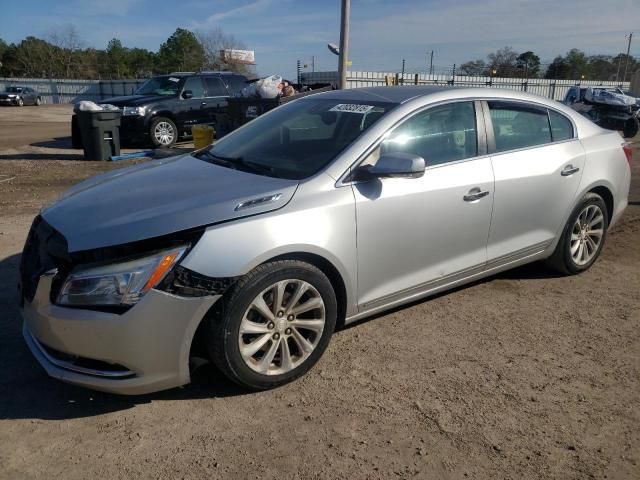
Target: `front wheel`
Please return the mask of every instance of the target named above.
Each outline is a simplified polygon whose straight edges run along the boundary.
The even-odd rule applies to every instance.
[[[19,98],[17,104],[20,107],[24,106],[24,102],[22,98]]]
[[[40,106],[41,104],[41,98],[39,97],[37,97],[35,101],[35,106]]]
[[[168,147],[172,146],[176,143],[178,136],[178,131],[175,123],[171,119],[164,117],[158,117],[153,119],[150,125],[150,137],[152,142],[155,147]]]
[[[306,373],[320,358],[327,346],[335,327],[337,315],[337,303],[332,285],[324,273],[312,265],[301,261],[285,260],[261,265],[241,279],[224,301],[220,312],[209,320],[207,331],[207,343],[210,354],[215,364],[227,377],[244,387],[254,390],[263,390],[287,383]]]
[[[561,237],[552,256],[547,260],[547,264],[559,272],[570,275],[580,273],[590,268],[600,254],[606,239],[607,231],[609,222],[608,213],[605,202],[598,194],[588,193],[574,210],[569,218]]]

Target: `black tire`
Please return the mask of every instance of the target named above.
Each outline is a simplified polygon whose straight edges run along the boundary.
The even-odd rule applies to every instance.
[[[18,103],[16,104],[20,107],[24,106],[24,102],[22,98],[18,98]]]
[[[35,106],[40,106],[41,104],[41,98],[39,97],[37,97],[35,101]]]
[[[174,121],[169,118],[165,117],[156,117],[151,121],[149,129],[149,134],[151,142],[155,148],[167,148],[173,146],[176,142],[178,138],[178,130],[176,125]],[[156,131],[156,127],[164,123],[168,126],[166,127],[172,131],[172,135],[170,139],[166,141],[162,141],[161,138],[157,138]]]
[[[266,390],[292,381],[306,373],[318,360],[326,349],[335,328],[337,316],[337,303],[334,290],[329,280],[324,273],[314,266],[304,262],[291,260],[283,260],[261,265],[240,279],[221,301],[222,302],[215,314],[208,318],[205,330],[205,339],[210,356],[217,367],[231,380],[245,388],[253,390]],[[324,302],[325,314],[324,328],[315,348],[301,364],[285,373],[268,375],[257,372],[250,368],[242,357],[239,344],[241,322],[252,301],[273,284],[283,280],[301,280],[308,283],[314,287]]]
[[[638,119],[633,117],[625,121],[623,129],[623,136],[626,138],[632,138],[636,136],[640,127],[640,123]]]
[[[574,275],[588,270],[598,258],[606,241],[609,218],[608,211],[605,203],[601,196],[595,193],[588,193],[574,209],[565,226],[561,237],[552,256],[546,260],[547,265],[557,271],[566,275]],[[601,211],[603,216],[602,235],[601,239],[593,256],[586,264],[580,265],[575,262],[571,254],[571,234],[580,214],[590,205],[596,205]]]

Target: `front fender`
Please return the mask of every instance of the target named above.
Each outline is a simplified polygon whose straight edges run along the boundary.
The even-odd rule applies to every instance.
[[[355,313],[356,275],[357,268],[355,208],[352,192],[349,188],[331,188],[324,192],[316,192],[310,201],[305,201],[304,194],[296,195],[290,204],[278,211],[246,218],[209,227],[182,263],[184,267],[206,276],[215,278],[234,277],[245,275],[257,266],[277,257],[302,253],[320,256],[332,264],[341,276],[347,293],[347,315]]]

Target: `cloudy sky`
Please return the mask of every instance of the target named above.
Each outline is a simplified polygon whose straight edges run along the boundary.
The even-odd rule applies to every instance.
[[[399,70],[404,57],[408,71],[424,71],[428,52],[435,50],[434,63],[439,69],[480,57],[508,44],[518,51],[533,50],[546,62],[574,47],[591,54],[614,54],[626,49],[625,35],[636,29],[631,54],[640,57],[640,0],[351,0],[351,58],[354,70]],[[204,30],[217,26],[241,40],[255,51],[260,74],[279,73],[293,78],[297,59],[310,64],[312,55],[316,57],[316,70],[335,70],[338,59],[325,48],[328,42],[339,42],[340,0],[38,0],[16,1],[3,1],[0,23],[0,38],[14,43],[28,35],[43,36],[68,24],[76,25],[87,46],[104,48],[110,38],[117,37],[127,46],[155,50],[178,27]]]

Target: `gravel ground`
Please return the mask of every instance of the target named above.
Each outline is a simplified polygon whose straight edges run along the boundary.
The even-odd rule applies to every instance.
[[[250,394],[237,389],[208,366],[199,368],[190,386],[141,397],[120,397],[76,388],[48,378],[24,346],[15,292],[19,255],[31,220],[40,207],[76,181],[122,164],[31,158],[28,143],[53,141],[68,117],[16,144],[2,127],[9,109],[0,109],[0,367],[0,479],[162,478],[208,479],[225,478],[372,478],[502,478],[525,479],[640,478],[640,149],[636,149],[630,207],[610,235],[602,256],[590,271],[575,277],[558,277],[536,263],[368,320],[336,333],[323,360],[301,380],[273,391]]]

